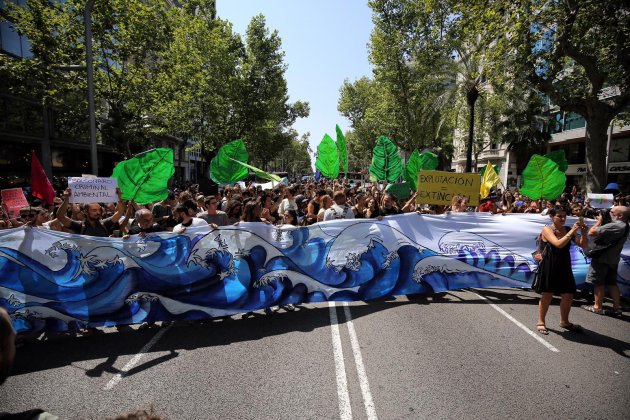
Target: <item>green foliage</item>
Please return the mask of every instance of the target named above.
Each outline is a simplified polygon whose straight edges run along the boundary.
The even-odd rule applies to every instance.
[[[630,42],[630,6],[627,1],[617,0],[602,2],[596,0],[539,2],[531,0],[519,2],[505,0],[490,2],[475,0],[459,4],[454,23],[464,31],[479,35],[489,47],[488,51],[493,75],[507,84],[526,84],[545,95],[564,111],[574,112],[586,118],[586,144],[587,186],[589,190],[600,191],[606,183],[606,132],[612,119],[628,110],[630,103],[630,67],[628,63],[628,46]],[[617,90],[618,94],[606,94],[608,87],[612,91]]]
[[[522,175],[524,184],[519,191],[533,200],[540,199],[553,200],[560,196],[564,191],[566,183],[566,175],[558,169],[558,165],[552,160],[539,155],[533,155],[530,160]]]
[[[318,146],[317,151],[317,158],[315,166],[323,176],[332,179],[336,179],[339,175],[339,158],[337,146],[331,137],[327,133]]]
[[[240,94],[241,119],[240,134],[245,140],[255,159],[265,165],[275,157],[291,139],[290,128],[297,118],[307,117],[310,111],[308,103],[299,101],[292,104],[288,103],[288,89],[284,75],[286,68],[284,61],[284,53],[281,49],[282,43],[277,31],[270,32],[267,28],[264,16],[260,15],[253,17],[247,29],[245,53],[241,73],[242,84]]]
[[[279,35],[268,30],[263,15],[253,18],[243,41],[229,22],[216,18],[216,4],[210,0],[185,1],[181,7],[173,7],[162,1],[110,0],[105,2],[95,1],[92,16],[96,109],[102,142],[127,155],[168,139],[192,139],[205,155],[212,155],[222,145],[235,138],[243,138],[252,151],[253,159],[265,165],[278,155],[295,136],[291,128],[296,119],[309,115],[308,103],[300,101],[289,103],[284,73],[286,68]],[[68,0],[61,2],[30,0],[25,7],[9,6],[8,16],[32,43],[33,59],[16,60],[0,54],[0,85],[4,92],[34,99],[55,109],[55,121],[71,139],[87,138],[86,71],[61,71],[60,66],[85,64],[83,9],[85,0]]]
[[[380,136],[373,150],[372,161],[369,172],[375,179],[379,181],[396,182],[401,174],[402,170],[402,160],[399,154],[397,146],[388,138],[384,136]]]
[[[218,153],[211,161],[209,171],[210,178],[217,184],[228,184],[238,182],[248,177],[248,169],[240,163],[247,162],[249,156],[243,141],[239,139],[231,142],[221,147]]]
[[[163,200],[168,196],[168,182],[174,173],[173,156],[173,149],[159,148],[139,154],[130,159],[121,162],[114,168],[112,177],[118,179],[118,186],[122,193],[122,198],[126,200],[133,200],[139,204],[145,204]]]

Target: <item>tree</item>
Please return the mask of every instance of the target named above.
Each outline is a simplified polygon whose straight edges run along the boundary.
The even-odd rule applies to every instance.
[[[606,182],[606,148],[608,127],[616,116],[628,109],[630,102],[630,5],[624,0],[612,0],[605,2],[590,0],[569,0],[558,2],[537,2],[533,1],[513,2],[505,0],[493,2],[477,1],[468,2],[461,7],[459,17],[462,26],[472,32],[480,33],[492,46],[489,51],[494,65],[494,74],[517,83],[524,82],[548,97],[564,111],[575,112],[586,119],[586,146],[587,190],[592,191],[602,191]]]
[[[345,117],[350,120],[355,140],[354,149],[363,149],[369,151],[369,157],[379,135],[385,135],[395,139],[397,130],[396,117],[392,114],[390,106],[391,96],[381,83],[367,77],[363,77],[352,83],[346,80],[340,89],[340,97],[338,103],[338,110]],[[352,154],[350,143],[347,150]]]
[[[387,108],[395,123],[391,128],[389,135],[400,147],[407,150],[422,149],[434,143],[446,119],[442,118],[435,118],[436,109],[433,105],[440,93],[444,80],[436,80],[433,76],[448,59],[453,48],[448,36],[451,19],[447,13],[448,9],[440,2],[421,3],[398,0],[373,0],[368,2],[374,13],[374,28],[369,46],[370,52],[370,60],[374,66],[374,78],[388,94]]]
[[[293,138],[290,129],[297,118],[307,117],[310,111],[308,103],[299,101],[292,104],[288,102],[288,90],[285,77],[286,65],[284,61],[284,53],[281,49],[281,40],[277,31],[269,32],[263,14],[253,17],[247,29],[245,47],[245,55],[242,68],[242,88],[240,98],[240,110],[241,120],[240,135],[246,143],[254,161],[264,168]]]
[[[92,15],[95,58],[95,65],[100,71],[95,72],[96,96],[105,101],[106,105],[102,111],[106,116],[101,132],[104,142],[113,146],[128,157],[146,148],[145,144],[149,134],[147,129],[152,125],[147,123],[148,112],[156,98],[154,87],[154,75],[159,65],[157,61],[160,54],[168,45],[172,35],[172,21],[170,12],[157,2],[147,2],[139,0],[112,0],[105,2],[96,2]]]
[[[155,80],[155,99],[149,113],[150,124],[169,133],[194,140],[197,148],[203,153],[207,161],[222,145],[239,138],[242,124],[242,115],[240,104],[243,85],[240,71],[244,58],[244,47],[239,34],[234,34],[229,23],[220,19],[208,20],[205,14],[190,14],[186,10],[174,9],[173,14],[173,34],[167,48],[158,56]]]

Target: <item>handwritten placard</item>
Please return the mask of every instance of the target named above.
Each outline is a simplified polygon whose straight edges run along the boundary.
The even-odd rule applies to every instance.
[[[443,171],[427,170],[418,171],[418,185],[417,204],[433,204],[446,205],[451,204],[453,196],[458,195],[466,197],[470,205],[474,206],[478,205],[479,201],[480,186],[481,178],[478,173],[459,173]]]
[[[118,202],[118,197],[116,193],[117,183],[117,179],[113,178],[95,177],[68,177],[68,186],[72,192],[70,199],[70,203],[91,203],[96,202],[103,203]]]
[[[588,192],[587,196],[590,202],[589,205],[593,208],[612,208],[614,204],[614,198],[613,194],[589,193]]]
[[[1,194],[2,200],[7,212],[11,218],[16,218],[19,214],[19,210],[24,207],[29,207],[29,204],[21,188],[13,188],[9,189],[1,190]]]

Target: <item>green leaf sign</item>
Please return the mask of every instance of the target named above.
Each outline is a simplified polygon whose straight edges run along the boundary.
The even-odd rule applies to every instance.
[[[435,170],[438,166],[438,159],[436,154],[426,151],[421,154],[415,148],[408,161],[403,174],[405,180],[413,191],[417,191],[417,186],[418,170]]]
[[[401,174],[402,170],[402,159],[398,153],[397,146],[388,138],[384,136],[380,136],[373,150],[372,162],[369,171],[372,177],[379,181],[395,182]]]
[[[331,137],[327,133],[320,143],[317,149],[318,151],[317,158],[315,166],[320,172],[322,176],[332,179],[336,179],[339,174],[339,158],[337,146]]]
[[[175,172],[173,160],[173,150],[168,148],[158,148],[137,155],[132,158],[119,163],[116,166],[113,171],[112,177],[118,179],[118,185],[122,193],[122,198],[126,200],[133,200],[139,204],[145,204],[166,199],[168,192],[168,188],[167,184],[169,180]]]
[[[539,155],[533,155],[522,174],[524,183],[520,190],[521,193],[532,199],[545,199],[550,200],[559,197],[565,189],[566,181],[566,175],[558,169],[558,165],[552,160]]]
[[[248,158],[248,153],[242,140],[240,139],[231,142],[221,147],[218,153],[211,161],[209,170],[211,179],[218,184],[228,184],[237,182],[245,179],[248,175],[248,169],[238,162],[247,162]]]
[[[343,133],[338,125],[336,125],[336,129],[337,145],[339,155],[340,165],[343,169],[345,175],[347,176],[348,168],[348,158],[347,145],[345,137]]]

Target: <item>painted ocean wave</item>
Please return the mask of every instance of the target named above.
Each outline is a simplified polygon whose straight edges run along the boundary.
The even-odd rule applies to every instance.
[[[161,234],[125,239],[102,239],[54,233],[38,229],[16,229],[0,233],[0,305],[10,312],[18,330],[56,330],[171,320],[188,320],[229,315],[277,305],[328,301],[369,300],[392,295],[439,292],[470,287],[529,287],[536,267],[531,258],[532,245],[514,239],[517,235],[484,233],[484,223],[497,224],[497,219],[476,218],[472,229],[470,216],[461,226],[452,219],[405,215],[379,221],[366,220],[333,222],[311,227],[276,227],[259,224],[245,224],[212,230],[196,229],[184,235]],[[577,281],[582,283],[589,264],[580,249],[571,250]],[[621,290],[626,290],[630,266],[625,256],[619,271]],[[535,231],[540,225],[536,219],[523,218],[526,229]],[[509,218],[497,218],[501,223]]]

